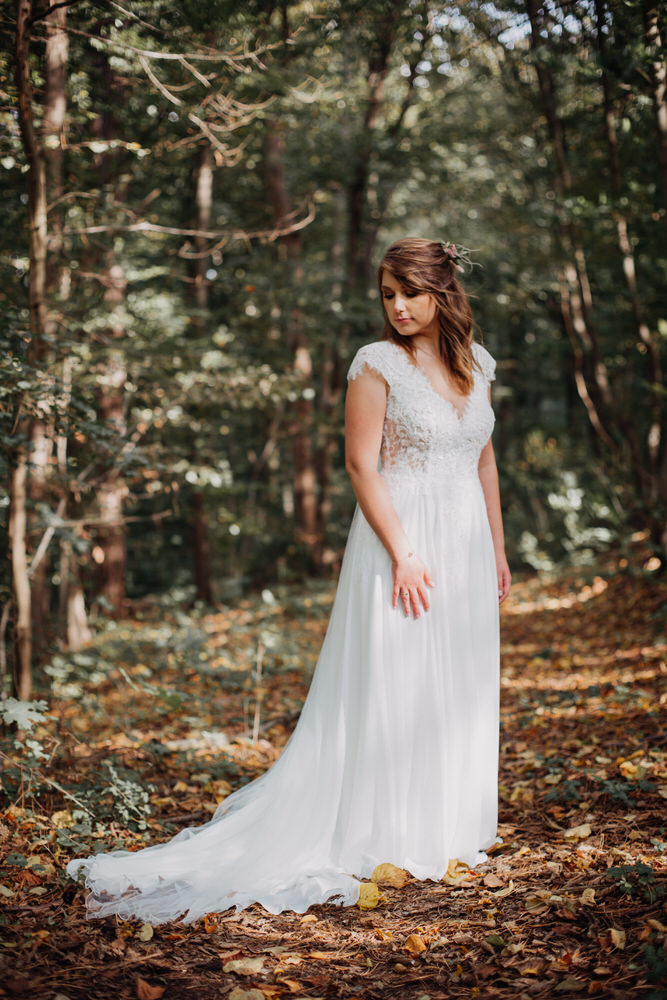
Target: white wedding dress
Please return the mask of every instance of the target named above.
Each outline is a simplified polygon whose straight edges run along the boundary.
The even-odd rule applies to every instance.
[[[74,879],[84,869],[88,920],[114,914],[158,924],[174,919],[188,924],[205,914],[261,903],[269,912],[304,911],[311,905],[328,901],[346,905],[357,902],[361,882],[379,863],[390,862],[420,879],[442,879],[451,858],[473,865],[487,859],[482,852],[496,840],[499,703],[499,616],[496,569],[490,528],[477,463],[495,422],[487,391],[496,364],[484,347],[475,343],[474,387],[461,413],[433,388],[427,376],[398,345],[382,340],[359,349],[347,374],[352,380],[368,366],[382,375],[389,388],[381,452],[381,472],[413,549],[425,560],[436,584],[429,592],[431,608],[417,619],[391,607],[392,577],[390,557],[356,505],[332,611],[309,693],[297,725],[280,758],[264,775],[224,799],[208,823],[183,829],[169,841],[134,852],[118,850],[68,862],[67,871]]]

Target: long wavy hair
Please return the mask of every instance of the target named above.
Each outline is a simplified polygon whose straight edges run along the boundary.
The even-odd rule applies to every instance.
[[[457,267],[441,242],[422,238],[408,237],[396,242],[387,250],[378,268],[378,287],[381,293],[383,270],[391,273],[405,292],[428,293],[435,299],[440,330],[439,353],[449,372],[452,380],[462,394],[467,395],[473,388],[473,367],[476,363],[472,352],[473,334],[473,318],[468,298],[457,277]],[[410,336],[403,336],[390,324],[383,301],[384,326],[381,337],[396,343],[408,352],[414,361],[416,351]]]

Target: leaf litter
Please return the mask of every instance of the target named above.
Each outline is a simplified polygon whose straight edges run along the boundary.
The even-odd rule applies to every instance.
[[[272,604],[257,596],[207,614],[170,613],[145,601],[132,619],[94,640],[76,677],[66,676],[49,705],[50,720],[37,722],[30,734],[49,753],[48,784],[38,778],[46,770],[3,742],[5,804],[0,816],[0,997],[132,999],[263,1000],[334,998],[440,1000],[452,998],[644,997],[661,1000],[667,996],[666,902],[667,796],[665,584],[646,576],[620,571],[611,556],[589,569],[517,580],[501,611],[502,667],[499,841],[474,871],[453,859],[442,882],[420,882],[387,861],[364,883],[357,907],[318,906],[303,914],[270,915],[257,905],[241,913],[213,913],[189,926],[116,920],[85,921],[84,892],[63,873],[67,859],[88,849],[136,848],[170,838],[185,822],[204,822],[225,795],[258,775],[277,758],[297,720],[327,623],[334,587],[317,583],[307,599],[298,588],[275,588]],[[130,801],[134,782],[147,789],[148,805],[122,811],[122,799],[100,783],[100,764],[111,759]],[[258,636],[268,636],[260,691],[254,674]],[[257,701],[261,701],[259,739],[251,739]],[[134,681],[131,700],[123,673]]]

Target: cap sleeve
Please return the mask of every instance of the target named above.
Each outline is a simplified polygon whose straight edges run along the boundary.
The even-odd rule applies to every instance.
[[[475,342],[472,346],[473,355],[482,372],[485,379],[489,382],[495,380],[496,364],[495,360],[489,352],[482,344]]]
[[[382,376],[388,385],[392,384],[392,376],[395,366],[395,360],[391,355],[390,350],[392,345],[387,342],[375,342],[361,347],[354,356],[347,373],[348,381],[353,380],[367,369],[371,369]]]

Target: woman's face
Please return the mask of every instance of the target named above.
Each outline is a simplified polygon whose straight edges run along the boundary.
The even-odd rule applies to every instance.
[[[385,268],[382,273],[381,286],[381,292],[385,309],[390,323],[401,335],[408,336],[415,335],[437,327],[437,307],[434,299],[429,293],[422,293],[404,289],[396,277]]]

